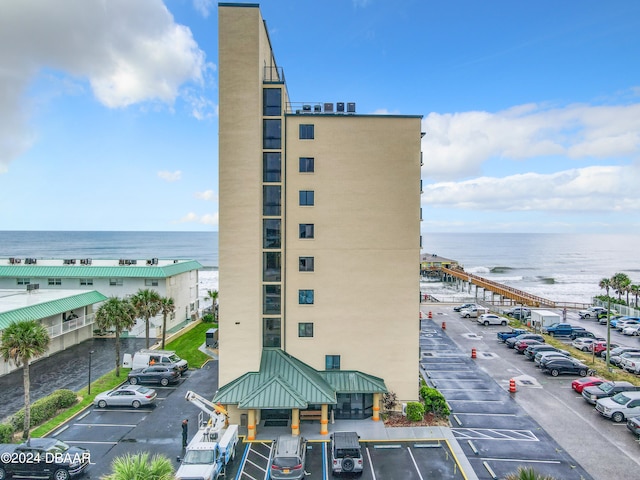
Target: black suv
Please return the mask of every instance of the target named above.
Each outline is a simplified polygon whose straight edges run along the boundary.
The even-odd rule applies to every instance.
[[[163,386],[166,386],[171,383],[177,383],[180,379],[180,372],[176,364],[171,364],[167,366],[161,365],[156,365],[141,369],[133,369],[128,375],[128,377],[130,384],[135,385],[139,383],[158,383]]]
[[[349,473],[361,474],[363,470],[363,460],[361,448],[359,440],[360,438],[356,432],[333,432],[330,437],[330,447],[332,474]]]

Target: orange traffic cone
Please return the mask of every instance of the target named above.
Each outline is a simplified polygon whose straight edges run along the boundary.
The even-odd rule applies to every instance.
[[[433,312],[429,311],[428,318],[431,319],[432,319],[432,313]]]
[[[476,353],[476,349],[474,348],[472,348],[471,353],[471,357],[472,359],[476,359],[477,355]]]
[[[442,329],[445,330],[446,330],[446,322],[443,321],[442,324]]]
[[[517,389],[516,388],[516,383],[514,378],[510,379],[510,383],[509,390],[510,393],[516,393]]]

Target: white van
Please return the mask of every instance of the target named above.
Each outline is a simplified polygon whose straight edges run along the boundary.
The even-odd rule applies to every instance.
[[[158,364],[162,365],[175,364],[181,373],[188,370],[188,362],[182,359],[176,355],[175,351],[158,350],[146,349],[142,349],[133,355],[129,354],[124,354],[123,363],[123,367],[135,369],[144,368],[148,366]]]

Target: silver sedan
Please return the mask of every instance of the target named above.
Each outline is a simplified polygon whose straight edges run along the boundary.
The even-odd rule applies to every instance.
[[[109,406],[126,406],[136,408],[153,404],[157,396],[156,390],[144,386],[136,385],[124,385],[124,386],[104,392],[96,396],[93,403],[100,408],[105,408]]]

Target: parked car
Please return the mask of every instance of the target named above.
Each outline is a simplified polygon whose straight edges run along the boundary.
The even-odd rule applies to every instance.
[[[603,325],[607,324],[607,314],[606,313],[603,315],[598,316],[599,324]],[[622,317],[622,315],[616,314],[612,314],[608,316],[610,321],[616,320]]]
[[[503,311],[502,313],[509,316],[520,319],[530,317],[531,315],[531,311],[529,308],[523,307],[513,307],[515,308],[508,309]]]
[[[463,309],[459,311],[459,315],[464,318],[476,318],[483,314],[485,314],[489,312],[486,308],[478,306],[474,306],[466,309]]]
[[[593,318],[597,318],[599,313],[603,312],[607,313],[607,309],[606,309],[602,307],[589,307],[589,308],[585,310],[581,310],[578,312],[580,317],[586,319]]]
[[[330,435],[329,453],[331,458],[330,462],[333,474],[350,473],[361,474],[364,467],[364,462],[362,452],[362,448],[359,441],[360,438],[356,432],[335,432]]]
[[[137,408],[154,404],[157,396],[156,390],[138,385],[123,385],[123,386],[98,394],[95,398],[93,404],[101,408],[105,408],[109,406],[125,406]]]
[[[571,385],[572,389],[578,393],[582,393],[583,389],[587,387],[600,385],[606,381],[600,377],[590,376],[579,378],[574,380]]]
[[[554,358],[558,358],[558,359],[570,357],[571,356],[560,352],[538,352],[534,358],[534,362],[537,367],[540,367],[543,360],[544,359],[548,360]]]
[[[477,323],[485,326],[492,325],[499,325],[506,326],[508,322],[505,318],[495,314],[491,314],[487,313],[488,314],[483,314],[477,319]]]
[[[596,342],[596,340],[592,338],[582,338],[582,337],[574,340],[571,344],[573,347],[584,352],[588,351],[590,345]]]
[[[640,437],[640,417],[631,417],[627,419],[627,428],[635,435],[639,437]]]
[[[633,374],[640,374],[640,359],[635,358],[633,359],[625,360],[621,368],[622,368],[626,371]]]
[[[167,366],[162,365],[154,366],[156,365],[145,368],[132,370],[128,375],[128,377],[130,384],[135,385],[139,383],[158,383],[163,386],[167,386],[171,383],[177,383],[180,378],[180,373],[177,366],[173,365]]]
[[[524,354],[525,350],[530,346],[539,345],[543,345],[544,343],[534,339],[524,339],[516,342],[514,346],[514,349],[516,352]]]
[[[615,325],[616,330],[621,331],[625,328],[628,327],[636,326],[640,325],[640,320],[634,319],[628,319],[626,320],[618,320],[616,323],[616,327]]]
[[[506,339],[505,344],[510,348],[514,348],[516,341],[526,339],[536,340],[544,343],[545,341],[542,335],[530,333],[527,333]]]
[[[636,386],[629,382],[625,381],[608,381],[596,386],[585,387],[582,392],[583,398],[588,402],[594,405],[599,398],[611,397],[620,392],[635,391],[639,391],[640,387]]]
[[[306,474],[305,472],[307,441],[303,437],[284,434],[278,437],[274,442],[271,450],[270,469],[270,478],[274,480],[287,479],[294,479],[299,480],[304,478]]]
[[[636,317],[625,316],[621,316],[621,317],[614,319],[613,318],[610,322],[610,326],[617,329],[618,325],[624,322],[631,320],[640,320],[640,318]]]
[[[465,309],[473,308],[477,306],[475,303],[466,303],[461,305],[453,307],[453,310],[457,312],[458,312]]]
[[[637,325],[626,326],[621,330],[623,335],[630,336],[636,336],[640,335],[640,324],[635,324]]]
[[[509,331],[505,331],[497,332],[496,335],[499,342],[505,343],[508,338],[516,337],[519,335],[523,334],[528,333],[528,330],[519,328],[513,328]]]
[[[618,346],[619,347],[612,348],[610,351],[610,357],[619,356],[624,353],[627,352],[631,351],[636,352],[640,352],[640,347]]]
[[[578,338],[588,338],[595,339],[604,340],[604,338],[598,336],[592,332],[585,330],[573,330],[569,337],[573,340],[574,340]]]
[[[599,340],[589,345],[588,351],[592,353],[595,349],[595,355],[598,355],[604,357],[606,356],[607,342],[605,341]],[[619,346],[619,345],[611,343],[610,346],[610,351]]]
[[[526,348],[524,352],[525,357],[533,361],[537,353],[546,352],[558,353],[562,354],[566,356],[570,356],[570,353],[567,351],[559,349],[551,345],[546,344],[542,343],[544,344],[531,345]]]
[[[627,392],[621,392],[612,397],[603,398],[596,401],[596,410],[602,415],[613,420],[614,422],[619,423],[623,421],[627,418],[640,415],[640,391],[631,391]]]
[[[560,374],[579,374],[582,378],[586,376],[589,369],[585,364],[576,359],[566,357],[564,358],[549,358],[541,361],[540,366],[542,372],[549,373],[554,377]]]
[[[627,351],[620,355],[612,356],[610,358],[610,363],[620,368],[624,369],[625,362],[630,359],[640,359],[640,351]]]
[[[575,331],[580,330],[585,330],[584,327],[579,326],[575,326],[568,323],[556,323],[542,328],[543,333],[546,333],[553,337],[554,336],[568,336],[572,335]]]

